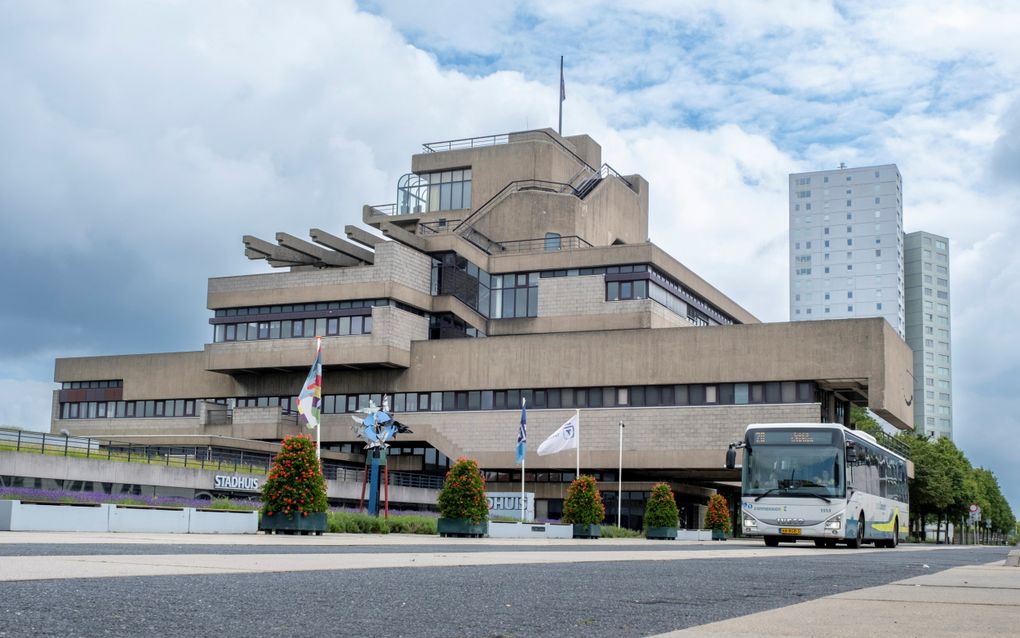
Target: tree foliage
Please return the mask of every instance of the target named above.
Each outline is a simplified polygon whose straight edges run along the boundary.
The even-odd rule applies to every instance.
[[[879,424],[868,412],[866,408],[854,405],[851,409],[850,421],[853,428],[867,433],[878,438],[883,431]]]
[[[325,512],[328,506],[325,483],[320,464],[315,452],[315,444],[308,436],[299,435],[284,438],[280,452],[274,457],[268,477],[263,487],[263,512],[268,514],[279,513],[285,514],[298,513],[304,516],[310,513]]]
[[[476,461],[462,457],[455,462],[448,472],[438,498],[438,506],[440,514],[443,518],[464,519],[477,525],[488,519],[489,512],[485,492],[485,483]]]
[[[898,435],[899,439],[909,446],[914,467],[914,479],[909,482],[911,527],[915,535],[922,536],[925,523],[933,520],[938,523],[959,522],[967,516],[970,504],[977,504],[981,509],[982,524],[990,520],[992,531],[1009,534],[1016,524],[1015,516],[1000,489],[997,479],[992,471],[980,467],[974,468],[963,452],[948,438],[939,438],[933,441],[912,432]]]
[[[679,514],[673,493],[669,485],[665,483],[657,483],[653,487],[646,505],[644,528],[677,527]]]
[[[567,497],[564,502],[562,519],[564,523],[588,525],[593,525],[601,523],[605,517],[605,507],[596,482],[592,476],[582,475],[573,481],[568,489]]]
[[[731,521],[729,509],[726,498],[721,494],[716,493],[710,497],[705,519],[705,524],[707,528],[728,533],[731,531]]]

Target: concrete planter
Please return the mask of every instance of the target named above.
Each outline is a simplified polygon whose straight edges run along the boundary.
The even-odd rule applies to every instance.
[[[509,522],[490,522],[488,524],[488,535],[492,538],[572,538],[572,526],[568,525]]]
[[[712,536],[711,530],[684,530],[682,529],[677,531],[677,540],[702,541],[711,540]]]
[[[327,530],[327,514],[323,512],[316,512],[303,516],[299,514],[287,514],[275,513],[271,515],[263,513],[257,529],[271,533],[284,534],[321,535]]]
[[[234,534],[255,534],[258,530],[259,520],[258,511],[223,510],[205,509],[195,509],[190,512],[188,533],[217,534],[225,533]]]
[[[713,529],[711,532],[711,539],[714,541],[720,540],[723,541],[727,540],[727,535],[726,531]]]
[[[677,527],[650,527],[645,530],[645,538],[652,540],[677,540]]]
[[[441,537],[469,537],[473,538],[486,536],[488,532],[489,522],[476,523],[472,523],[465,519],[441,518],[437,519],[437,528],[438,532]]]
[[[93,504],[58,504],[22,502],[18,500],[0,500],[0,531],[45,531],[78,532],[108,532],[108,521],[111,505]]]
[[[141,506],[117,505],[110,505],[110,510],[108,531],[115,532],[179,533],[189,533],[190,508],[168,508]]]
[[[601,525],[597,524],[572,524],[572,538],[593,539],[598,539],[601,535]]]

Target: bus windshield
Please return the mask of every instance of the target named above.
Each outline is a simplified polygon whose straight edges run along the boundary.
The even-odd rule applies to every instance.
[[[766,444],[752,444],[745,451],[743,478],[743,492],[745,496],[841,497],[846,493],[843,472],[842,445]]]

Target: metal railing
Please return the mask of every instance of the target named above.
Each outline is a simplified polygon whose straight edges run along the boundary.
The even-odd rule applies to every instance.
[[[386,204],[369,205],[369,208],[372,210],[374,215],[385,216],[392,216],[397,215],[397,203],[390,203]]]
[[[907,444],[893,436],[883,431],[876,432],[875,438],[882,446],[894,452],[907,459],[911,459],[911,453],[910,448]]]
[[[9,430],[0,430],[0,450],[78,458],[137,463],[204,470],[228,471],[235,473],[268,474],[275,453],[248,451],[215,446],[194,446],[141,444],[122,441]],[[402,472],[389,472],[389,485],[430,489],[441,489],[444,478],[440,476]],[[323,464],[323,475],[328,480],[352,481],[359,482],[364,481],[364,470],[357,467],[326,460]]]
[[[426,153],[430,153],[480,147],[485,147],[509,143],[509,137],[515,133],[500,134],[474,137],[428,143],[423,144],[423,148]]]
[[[455,227],[461,220],[459,219],[440,219],[440,220],[429,222],[422,222],[418,224],[418,234],[422,236],[428,236],[452,232]]]
[[[499,243],[503,252],[508,253],[551,252],[589,248],[593,247],[590,243],[578,236],[563,236],[558,238],[542,238],[508,241]]]

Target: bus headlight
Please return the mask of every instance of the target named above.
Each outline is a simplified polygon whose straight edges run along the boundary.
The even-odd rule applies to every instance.
[[[743,525],[745,529],[756,529],[757,525],[757,520],[745,514],[743,521]]]
[[[838,514],[832,517],[831,517],[825,521],[824,525],[824,529],[829,530],[837,530],[841,529],[841,524],[842,514]]]

